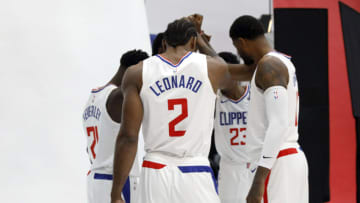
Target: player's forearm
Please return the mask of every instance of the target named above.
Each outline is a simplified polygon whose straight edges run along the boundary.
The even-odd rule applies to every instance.
[[[266,167],[259,166],[257,169],[253,182],[254,186],[256,184],[265,184],[266,179],[270,172],[270,169],[264,168]]]
[[[135,158],[137,150],[137,144],[138,140],[137,136],[130,136],[126,135],[122,134],[124,135],[119,135],[116,141],[113,168],[113,184],[112,188],[111,197],[112,201],[120,200],[121,198],[121,192],[124,185],[127,179]]]
[[[216,52],[207,41],[206,38],[205,40],[201,34],[198,34],[197,39],[197,45],[200,52],[200,53],[213,57],[218,57],[217,53]]]
[[[258,165],[270,169],[272,168],[277,158],[277,156],[284,141],[284,137],[288,128],[288,97],[287,92],[285,88],[281,86],[274,86],[269,88],[264,92],[266,115],[268,122],[268,127],[266,131],[265,138],[261,155]]]
[[[256,68],[256,67],[253,63],[252,65],[240,64],[229,64],[229,71],[233,80],[244,81],[250,81]]]

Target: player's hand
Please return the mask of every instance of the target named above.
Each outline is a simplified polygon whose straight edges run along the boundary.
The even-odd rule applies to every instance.
[[[194,14],[187,17],[193,24],[194,24],[196,29],[198,33],[201,33],[201,29],[203,18],[203,16],[199,14]]]
[[[263,197],[265,184],[263,183],[253,183],[251,188],[248,194],[246,201],[248,203],[261,203],[261,201]]]

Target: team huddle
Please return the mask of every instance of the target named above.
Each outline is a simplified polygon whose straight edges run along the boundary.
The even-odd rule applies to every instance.
[[[298,142],[298,128],[299,96],[295,68],[288,56],[274,50],[266,39],[263,26],[256,18],[249,16],[241,16],[234,21],[230,28],[229,34],[234,46],[245,63],[241,65],[237,56],[228,52],[216,53],[210,44],[210,37],[201,30],[203,16],[196,14],[180,19],[168,24],[166,31],[158,35],[153,44],[153,56],[149,57],[147,53],[140,50],[129,51],[121,57],[119,70],[105,86],[92,90],[83,114],[83,125],[88,141],[87,150],[91,164],[87,179],[88,203],[184,203],[308,203],[308,168],[306,158]],[[208,158],[213,130],[216,148],[221,158],[218,178],[215,177]],[[140,156],[140,150],[145,150],[145,157]],[[143,137],[144,147],[138,143]]]

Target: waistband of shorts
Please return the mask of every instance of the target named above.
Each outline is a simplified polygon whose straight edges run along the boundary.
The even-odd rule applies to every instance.
[[[162,165],[184,166],[199,165],[203,165],[208,166],[210,165],[209,161],[207,157],[200,156],[188,157],[178,157],[169,155],[159,152],[150,152],[152,153],[147,153],[144,158],[144,161],[145,165],[149,163],[150,162],[153,162]],[[147,162],[145,162],[145,161],[149,161]]]
[[[279,152],[276,159],[277,159],[288,156],[289,155],[296,154],[300,152],[303,152],[302,148],[299,146],[301,145],[297,145],[297,147],[282,148]],[[250,163],[250,169],[252,170],[256,169],[258,165],[258,161],[255,161]]]
[[[300,148],[300,145],[296,142],[287,142],[289,143],[285,143],[281,146],[280,151],[283,150],[290,148]]]
[[[281,158],[282,157],[287,156],[289,155],[299,153],[297,152],[302,151],[301,147],[297,147],[299,148],[289,148],[280,150],[278,154],[277,159]]]

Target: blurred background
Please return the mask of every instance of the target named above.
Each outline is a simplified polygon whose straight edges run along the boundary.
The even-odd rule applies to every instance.
[[[355,203],[358,190],[356,183],[360,184],[356,166],[360,133],[360,23],[360,0],[344,0],[340,2],[335,0],[226,0],[220,1],[130,0],[117,1],[71,0],[54,1],[36,0],[31,1],[19,0],[1,0],[0,8],[0,84],[3,88],[0,99],[0,201],[12,203],[67,202],[86,202],[86,176],[89,166],[86,150],[86,138],[83,132],[81,120],[82,112],[91,89],[104,85],[117,70],[121,54],[131,49],[142,49],[151,54],[151,37],[165,30],[168,23],[178,18],[196,13],[204,15],[203,29],[212,36],[211,42],[215,50],[236,52],[228,35],[230,26],[237,17],[247,14],[260,18],[269,32],[267,36],[277,50],[292,56],[297,69],[301,100],[300,122],[299,126],[300,140],[308,159],[310,171],[310,203]]]

